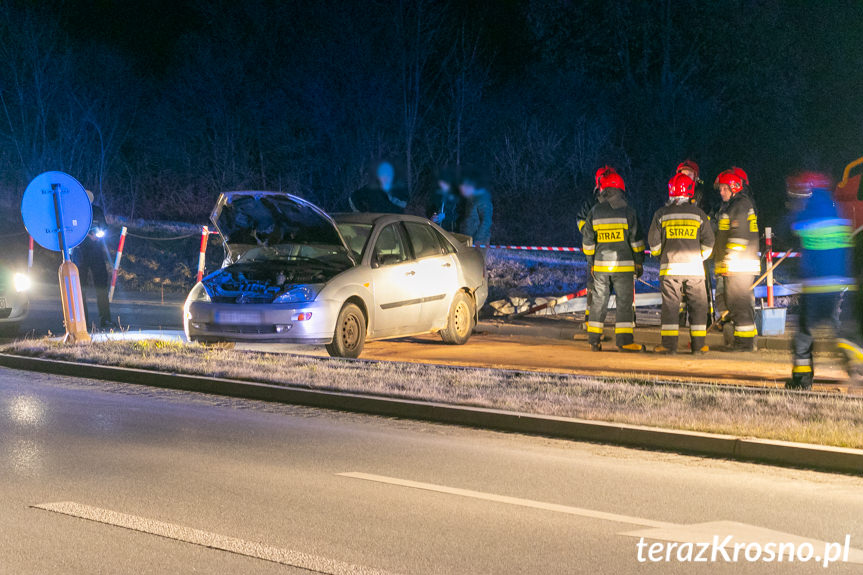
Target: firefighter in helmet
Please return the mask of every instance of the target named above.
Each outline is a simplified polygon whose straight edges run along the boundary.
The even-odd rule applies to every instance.
[[[723,203],[717,212],[717,228],[714,255],[715,273],[717,277],[717,307],[720,312],[727,311],[727,320],[733,328],[732,337],[726,341],[729,350],[752,351],[756,350],[756,334],[754,300],[751,287],[761,270],[759,251],[760,236],[755,205],[744,179],[736,170],[732,169],[721,172],[717,177],[714,185],[721,197]]]
[[[680,302],[685,293],[690,322],[691,353],[705,353],[709,350],[705,342],[707,326],[708,299],[705,284],[705,271],[703,262],[711,255],[714,243],[714,234],[706,214],[694,201],[695,181],[685,173],[677,172],[668,183],[669,202],[656,211],[648,232],[648,242],[652,255],[660,257],[660,289],[662,297],[661,328],[662,343],[653,350],[660,353],[676,353],[678,345]]]
[[[813,338],[812,329],[820,323],[832,321],[837,339],[837,346],[846,358],[849,373],[856,379],[860,377],[863,358],[854,313],[853,293],[856,289],[855,282],[851,275],[851,241],[852,227],[850,221],[841,217],[834,204],[831,193],[832,182],[828,175],[815,172],[804,172],[788,178],[786,187],[792,212],[791,221],[791,232],[798,238],[801,250],[800,269],[802,289],[800,300],[799,329],[793,340],[793,357],[792,380],[786,387],[794,389],[810,389],[813,382]]]
[[[643,345],[634,343],[634,279],[643,273],[644,243],[635,210],[626,203],[624,180],[618,173],[608,170],[598,177],[598,188],[597,203],[589,212],[582,230],[583,252],[587,257],[593,279],[589,320],[587,326],[589,343],[593,351],[600,351],[604,322],[612,289],[616,297],[616,314],[615,331],[617,348],[622,351],[631,352],[643,351]]]
[[[615,168],[605,165],[597,170],[595,174],[595,186],[593,191],[593,195],[590,199],[583,202],[577,214],[577,225],[579,232],[583,232],[584,227],[591,209],[596,205],[596,196],[599,192],[600,186],[600,179],[603,175],[616,172]],[[593,289],[593,273],[588,273],[585,289],[586,289],[586,302],[585,317],[583,325],[586,330],[589,320]]]

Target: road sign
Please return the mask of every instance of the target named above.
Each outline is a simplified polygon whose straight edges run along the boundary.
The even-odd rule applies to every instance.
[[[22,200],[21,213],[28,232],[35,241],[47,249],[62,252],[63,260],[59,270],[60,290],[66,333],[64,341],[71,343],[90,342],[90,337],[86,330],[85,307],[78,270],[70,258],[70,250],[82,242],[89,232],[92,221],[92,208],[90,200],[83,186],[73,177],[61,172],[52,171],[41,174],[32,180],[26,189]]]
[[[67,250],[79,245],[88,234],[92,221],[92,207],[84,187],[73,177],[62,172],[52,171],[41,174],[32,180],[25,190],[21,207],[21,212],[26,229],[39,245],[53,251],[65,251],[62,244],[64,240]]]

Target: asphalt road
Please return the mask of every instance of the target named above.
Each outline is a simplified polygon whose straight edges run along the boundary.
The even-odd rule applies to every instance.
[[[304,571],[258,558],[265,556],[337,573],[349,563],[360,568],[352,572],[501,574],[510,573],[749,573],[822,573],[817,564],[638,563],[636,531],[688,541],[698,532],[783,541],[786,536],[764,530],[840,543],[849,534],[852,548],[863,548],[863,478],[825,474],[278,405],[127,385],[2,370],[0,381],[0,573],[287,573]],[[861,564],[834,564],[830,573],[860,573]],[[206,547],[230,547],[243,555]]]

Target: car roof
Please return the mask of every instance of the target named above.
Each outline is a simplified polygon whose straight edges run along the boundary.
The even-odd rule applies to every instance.
[[[339,213],[331,214],[332,218],[338,223],[349,223],[375,225],[384,225],[395,222],[412,222],[429,224],[427,218],[406,214],[376,213],[345,212],[347,213]]]

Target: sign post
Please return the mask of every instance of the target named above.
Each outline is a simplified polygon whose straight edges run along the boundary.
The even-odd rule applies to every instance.
[[[69,343],[90,342],[90,337],[86,329],[85,309],[77,266],[71,261],[70,251],[85,239],[92,223],[92,207],[83,186],[74,178],[62,172],[45,172],[32,180],[25,191],[22,201],[21,211],[25,226],[35,241],[47,249],[61,252],[63,260],[59,269],[60,292],[66,331],[64,342]]]

